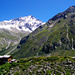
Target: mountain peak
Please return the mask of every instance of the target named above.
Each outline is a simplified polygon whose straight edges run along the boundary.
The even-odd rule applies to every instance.
[[[63,12],[59,13],[49,20],[48,23],[52,23],[50,22],[53,21],[63,17],[64,19],[66,14],[67,16],[69,12],[70,13],[75,13],[75,6],[70,6],[68,9]]]
[[[12,20],[0,22],[0,28],[9,29],[11,30],[16,29],[20,31],[25,31],[32,32],[33,31],[41,25],[43,24],[43,22],[37,19],[31,15],[28,16],[16,18]]]
[[[70,13],[75,12],[75,6],[71,6],[64,12],[66,12]]]
[[[34,17],[31,15],[27,16],[30,17]]]
[[[71,6],[69,7],[70,9],[74,8],[75,10],[75,6]]]

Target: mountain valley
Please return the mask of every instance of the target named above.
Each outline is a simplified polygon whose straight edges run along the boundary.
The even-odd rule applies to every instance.
[[[0,55],[4,55],[5,56],[0,56],[0,75],[75,75],[75,6],[72,6],[63,12],[59,13],[52,18],[47,21],[49,22],[44,23],[41,21],[37,19],[32,16],[22,17],[14,19],[13,20],[0,22]]]

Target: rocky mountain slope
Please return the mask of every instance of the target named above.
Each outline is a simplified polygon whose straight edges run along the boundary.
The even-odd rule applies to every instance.
[[[4,21],[0,22],[0,54],[4,54],[8,52],[18,44],[21,38],[27,35],[33,31],[41,25],[43,24],[43,22],[37,19],[30,15],[31,16],[16,18],[12,20],[6,21]]]
[[[52,18],[45,24],[41,26],[34,31],[29,35],[21,39],[21,40],[18,46],[17,45],[17,49],[11,53],[15,58],[20,58],[27,57],[36,56],[48,54],[51,55],[49,54],[53,55],[66,56],[75,56],[75,6],[72,6],[70,7],[65,11],[56,15]]]

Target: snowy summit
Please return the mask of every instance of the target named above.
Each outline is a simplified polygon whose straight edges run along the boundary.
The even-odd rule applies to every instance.
[[[14,20],[4,21],[0,22],[0,28],[3,29],[7,29],[13,31],[15,30],[24,31],[32,32],[33,31],[41,25],[44,24],[43,22],[35,18],[31,15],[29,16],[23,17],[12,19]]]

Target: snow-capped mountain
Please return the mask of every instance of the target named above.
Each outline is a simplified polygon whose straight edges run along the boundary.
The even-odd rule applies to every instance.
[[[14,20],[4,21],[0,22],[0,51],[2,50],[2,52],[1,51],[0,54],[3,53],[1,54],[8,53],[6,52],[10,53],[9,52],[14,50],[17,44],[19,43],[20,39],[24,37],[25,36],[26,36],[37,28],[41,25],[44,24],[43,22],[37,19],[30,15],[30,16],[23,17],[12,19]]]
[[[17,30],[21,31],[25,31],[32,32],[33,31],[41,25],[43,24],[43,22],[35,18],[31,15],[30,16],[22,17],[13,19],[13,20],[6,21],[0,22],[0,28],[7,29],[7,30],[16,31],[14,30],[19,31]]]

